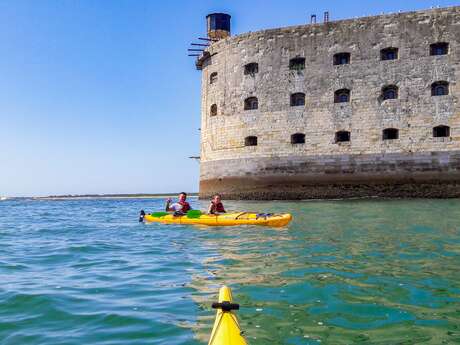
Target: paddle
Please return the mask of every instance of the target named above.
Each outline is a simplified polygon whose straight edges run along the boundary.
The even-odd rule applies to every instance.
[[[165,216],[169,214],[168,212],[154,212],[150,214],[152,215],[151,216],[155,218],[159,218]]]
[[[189,210],[186,214],[187,218],[193,219],[194,218],[199,218],[202,214],[203,213],[199,210]]]

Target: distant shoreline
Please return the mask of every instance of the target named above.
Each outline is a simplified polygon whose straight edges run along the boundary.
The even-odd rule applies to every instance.
[[[42,197],[33,197],[33,199],[40,200],[58,200],[79,199],[131,199],[154,198],[160,198],[175,197],[179,193],[172,193],[150,194],[146,194],[140,193],[142,194],[95,194],[73,195],[54,195]],[[198,193],[188,193],[188,196],[195,197],[193,196],[198,196]]]

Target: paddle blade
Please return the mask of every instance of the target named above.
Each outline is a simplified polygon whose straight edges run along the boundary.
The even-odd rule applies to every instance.
[[[151,216],[155,218],[159,218],[167,215],[169,214],[166,212],[155,212],[151,213]]]
[[[203,213],[199,210],[191,210],[187,212],[186,215],[189,218],[199,218],[202,214]]]

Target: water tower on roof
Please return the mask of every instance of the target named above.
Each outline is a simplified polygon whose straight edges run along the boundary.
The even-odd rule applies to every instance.
[[[230,21],[231,17],[229,14],[221,13],[213,13],[206,16],[207,24],[207,31],[208,37],[212,40],[218,40],[223,39],[230,36],[231,29]]]

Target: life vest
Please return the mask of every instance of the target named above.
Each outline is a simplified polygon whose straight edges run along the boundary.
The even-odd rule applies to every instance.
[[[217,203],[211,202],[213,206],[212,209],[213,212],[221,213],[225,213],[225,210],[223,204],[220,202],[216,204]]]
[[[179,201],[178,204],[180,204],[182,207],[181,212],[185,212],[184,213],[190,210],[191,208],[188,202],[184,201]]]

